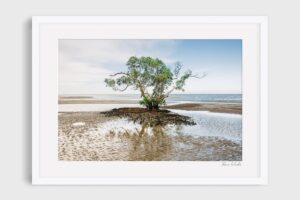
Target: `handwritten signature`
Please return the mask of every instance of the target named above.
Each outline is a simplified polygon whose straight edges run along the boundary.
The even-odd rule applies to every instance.
[[[241,161],[223,161],[222,164],[222,166],[241,166],[242,165]]]

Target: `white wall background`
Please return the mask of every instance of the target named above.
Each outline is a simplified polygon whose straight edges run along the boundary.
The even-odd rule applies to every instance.
[[[98,0],[50,0],[46,1],[32,0],[20,1],[14,0],[6,1],[2,0],[0,4],[0,58],[1,62],[0,85],[1,96],[0,101],[0,135],[0,199],[52,199],[144,199],[244,199],[300,199],[299,186],[300,172],[299,151],[300,131],[298,126],[300,118],[298,114],[300,98],[299,91],[300,53],[299,1],[295,0],[276,1],[272,0],[209,0],[205,1],[197,0],[186,0],[182,1],[168,0],[153,0],[149,1],[135,0],[104,1]],[[270,165],[269,169],[270,179],[269,186],[235,186],[161,187],[137,187],[61,186],[31,186],[31,74],[31,19],[32,15],[268,15],[270,19],[269,39],[270,77]]]

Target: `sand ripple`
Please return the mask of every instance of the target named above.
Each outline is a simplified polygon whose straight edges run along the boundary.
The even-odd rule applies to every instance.
[[[186,134],[182,127],[170,126],[159,126],[151,127],[146,124],[138,125],[130,124],[130,122],[123,119],[123,122],[127,123],[128,128],[121,129],[117,127],[117,122],[120,118],[110,117],[106,117],[102,114],[95,112],[77,112],[73,113],[61,113],[59,116],[59,131],[58,135],[59,151],[59,160],[74,161],[103,161],[122,160],[126,161],[137,160],[147,161],[158,160],[177,160],[230,161],[238,161],[242,160],[242,147],[241,143],[221,137],[215,136],[206,136]],[[114,129],[110,124],[115,122]]]

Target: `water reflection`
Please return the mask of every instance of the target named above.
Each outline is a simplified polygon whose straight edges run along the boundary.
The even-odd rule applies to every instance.
[[[133,130],[129,130],[125,129],[116,131],[117,130],[111,130],[106,134],[106,138],[112,139],[116,139],[121,140],[123,144],[126,143],[128,148],[128,160],[142,160],[140,161],[149,160],[160,160],[172,150],[173,144],[173,140],[170,134],[169,136],[166,131],[167,127],[160,125],[152,126],[148,123],[143,123],[139,128],[137,127]]]
[[[114,146],[117,148],[121,148],[120,151],[127,152],[125,158],[118,158],[121,160],[147,161],[162,160],[203,160],[207,161],[214,160],[212,161],[227,160],[242,160],[242,153],[241,155],[242,148],[241,143],[232,141],[221,137],[211,136],[201,136],[201,133],[197,136],[189,134],[185,131],[191,127],[184,125],[157,125],[153,126],[148,123],[139,124],[135,123],[131,124],[131,122],[127,121],[129,129],[120,129],[116,126],[106,134],[107,141],[114,141]]]
[[[59,159],[62,160],[84,161],[88,160],[99,161],[161,161],[159,160],[167,161],[171,160],[182,161],[186,160],[193,161],[238,161],[242,160],[241,125],[241,117],[216,116],[203,113],[192,113],[191,115],[198,124],[194,126],[169,124],[166,125],[135,122],[126,118],[116,118],[103,122],[78,123],[78,120],[67,121],[60,121],[59,134]],[[72,124],[80,125],[83,126],[72,126]]]

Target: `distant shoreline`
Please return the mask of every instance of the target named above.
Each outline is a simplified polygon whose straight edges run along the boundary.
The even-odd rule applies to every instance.
[[[81,98],[83,99],[78,98],[74,99],[60,99],[58,100],[58,104],[138,104],[138,101],[134,100],[102,100],[86,98]]]
[[[161,109],[174,109],[178,110],[195,111],[206,111],[220,113],[241,114],[242,114],[242,104],[240,103],[178,103],[180,104],[175,104],[166,106],[162,106]],[[97,105],[99,106],[94,109],[82,110],[77,110],[71,111],[74,109],[69,109],[69,111],[63,110],[58,111],[61,112],[96,112],[113,109],[113,108],[132,107],[141,107],[140,105],[133,103],[122,104],[118,103],[114,104],[110,101],[110,104],[109,102],[101,103],[93,104],[89,103],[83,104],[71,104],[73,103],[65,104],[60,104],[60,107],[76,105],[80,106],[81,105],[85,105],[90,106]]]
[[[58,100],[58,104],[139,104],[139,99],[113,99],[113,97],[109,97],[112,99],[101,99],[95,98],[92,96],[81,96],[75,95],[77,96],[59,96]],[[227,104],[240,104],[243,102],[232,100],[233,101],[227,100],[223,100],[225,101],[219,100],[214,101],[212,100],[172,100],[167,101],[168,106],[169,105],[180,104],[192,103],[193,104],[198,103],[202,103]]]
[[[182,104],[177,104],[165,106],[164,108],[171,109],[183,110],[190,111],[207,111],[219,113],[241,114],[242,114],[242,104],[240,103],[180,103]]]

